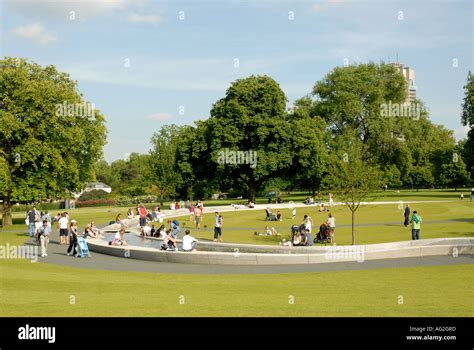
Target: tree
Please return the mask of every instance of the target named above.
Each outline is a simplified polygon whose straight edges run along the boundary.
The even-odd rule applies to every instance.
[[[338,145],[335,151],[331,154],[329,168],[329,172],[324,181],[325,187],[334,192],[338,199],[345,203],[351,212],[352,228],[352,245],[356,245],[356,237],[355,224],[356,212],[360,206],[361,202],[368,198],[369,194],[381,188],[381,173],[378,168],[364,161],[364,147],[360,140],[355,137],[346,135],[339,136],[336,141]]]
[[[102,154],[102,149],[106,141],[106,130],[103,117],[98,110],[88,109],[89,113],[85,113],[88,106],[77,88],[77,83],[70,79],[69,75],[59,71],[52,65],[44,67],[24,59],[6,58],[0,61],[0,136],[0,174],[3,204],[3,225],[12,224],[11,201],[32,201],[67,195],[70,191],[78,191],[83,187],[83,183],[93,177],[93,166]]]
[[[392,164],[384,169],[383,176],[383,183],[389,187],[399,187],[403,184],[401,180],[401,173],[398,169],[396,165]]]
[[[285,173],[291,165],[293,160],[291,136],[291,127],[286,118],[286,99],[285,95],[277,83],[268,76],[252,76],[247,78],[235,81],[226,92],[226,96],[215,103],[210,112],[211,116],[206,122],[205,138],[208,145],[208,154],[204,158],[212,163],[208,170],[215,169],[214,176],[220,180],[242,182],[247,189],[247,196],[249,200],[255,201],[256,192],[264,187],[266,182]],[[245,161],[233,161],[233,158],[227,159],[228,152],[247,152]],[[251,163],[250,158],[255,158],[256,164]]]
[[[474,75],[469,71],[466,85],[464,86],[465,92],[465,96],[463,101],[462,108],[461,121],[464,126],[469,126],[469,130],[467,135],[467,139],[464,145],[462,153],[467,167],[468,171],[471,172],[471,176],[474,177]]]
[[[325,129],[325,122],[319,116],[311,116],[312,100],[307,96],[296,101],[292,113],[288,114],[288,119],[292,127],[292,150],[294,157],[292,165],[286,177],[301,188],[308,189],[314,195],[319,189],[324,176],[327,162],[327,143]]]
[[[181,177],[176,167],[176,156],[179,138],[182,132],[183,128],[173,124],[163,126],[159,131],[153,135],[151,141],[153,148],[150,152],[146,180],[148,184],[148,192],[159,196],[161,200],[161,205],[163,205],[163,199],[167,196],[175,195],[178,184],[181,182]]]
[[[342,135],[348,130],[354,131],[364,144],[368,144],[372,140],[377,139],[384,135],[388,138],[391,134],[391,128],[382,128],[388,122],[393,123],[394,117],[382,115],[381,105],[392,103],[401,103],[405,101],[406,93],[406,83],[403,77],[393,65],[369,63],[336,68],[315,84],[312,95],[316,98],[314,111],[326,121],[327,127],[334,136]],[[368,149],[373,153],[375,149]]]
[[[427,187],[431,187],[434,183],[434,178],[432,172],[432,164],[428,163],[417,165],[412,167],[409,174],[409,178],[407,180],[408,184],[417,189],[417,192],[420,188]]]
[[[458,148],[453,148],[436,155],[434,164],[435,172],[434,170],[435,181],[439,186],[450,187],[454,187],[456,191],[458,186],[465,186],[469,181],[470,176],[466,169],[466,166],[461,156]]]

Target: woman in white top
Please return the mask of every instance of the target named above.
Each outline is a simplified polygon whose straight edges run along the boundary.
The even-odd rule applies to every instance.
[[[335,244],[335,238],[334,234],[335,228],[335,219],[330,212],[328,216],[327,222],[329,229],[329,233],[332,245],[333,244]]]

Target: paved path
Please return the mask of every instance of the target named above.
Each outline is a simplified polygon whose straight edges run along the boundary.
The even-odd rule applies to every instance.
[[[265,274],[284,273],[307,272],[323,272],[347,270],[365,270],[383,268],[390,268],[420,266],[432,266],[462,264],[474,264],[474,255],[464,255],[456,257],[448,256],[438,256],[411,258],[394,259],[374,260],[366,261],[361,263],[355,262],[340,262],[316,264],[294,265],[248,266],[184,264],[156,262],[131,259],[116,257],[92,252],[92,258],[76,258],[66,255],[67,246],[51,243],[48,249],[48,257],[37,259],[41,263],[56,264],[80,268],[92,269],[166,273],[181,274]]]

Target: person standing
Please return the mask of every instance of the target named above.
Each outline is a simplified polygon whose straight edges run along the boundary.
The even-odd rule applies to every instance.
[[[77,243],[78,239],[77,224],[76,220],[71,220],[70,227],[70,231],[69,246],[67,250],[67,255],[70,256],[71,254],[76,257],[77,253]]]
[[[43,220],[43,225],[38,229],[38,233],[41,249],[41,257],[45,257],[48,256],[47,251],[48,246],[49,242],[49,238],[51,231],[51,224],[47,220]]]
[[[331,193],[329,193],[329,206],[331,207],[333,204],[333,194]]]
[[[216,210],[215,215],[215,220],[214,235],[214,239],[215,243],[219,238],[221,242],[222,240],[222,228],[223,218]]]
[[[409,204],[406,204],[404,210],[404,225],[406,228],[409,224],[410,209],[408,205]]]
[[[296,207],[293,207],[292,212],[292,219],[293,221],[296,217]]]
[[[332,244],[335,245],[335,234],[334,236],[335,228],[335,219],[330,212],[328,215],[327,223],[329,232],[330,239]]]
[[[190,204],[189,208],[190,222],[193,222],[194,221],[195,209],[194,205],[192,204]]]
[[[140,227],[144,227],[146,224],[148,211],[146,209],[143,204],[140,204],[138,211],[139,213],[139,223]]]
[[[202,212],[200,207],[198,206],[196,206],[194,210],[194,220],[195,218],[196,229],[200,229],[201,222],[202,216]]]
[[[35,223],[38,218],[39,221],[39,214],[36,209],[36,207],[34,207],[27,213],[28,225],[28,230],[29,236],[30,238],[34,238],[36,233]]]
[[[67,244],[68,230],[69,221],[65,214],[66,213],[63,213],[58,221],[59,229],[60,244],[62,245]]]
[[[464,193],[461,192],[460,194],[460,198],[462,201],[464,197]]]
[[[410,222],[412,225],[412,240],[419,240],[421,227],[422,220],[421,216],[418,215],[417,211],[413,211],[413,214],[411,219]]]

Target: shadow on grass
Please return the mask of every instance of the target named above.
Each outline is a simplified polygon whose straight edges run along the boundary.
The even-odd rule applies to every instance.
[[[13,218],[12,223],[14,225],[21,225],[21,224],[25,226],[26,227],[25,223],[25,219],[23,218]],[[0,226],[3,226],[3,217],[0,221]]]
[[[456,218],[454,219],[449,219],[449,221],[457,222],[461,222],[474,223],[474,218]]]

